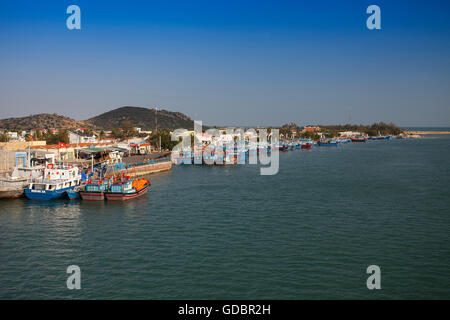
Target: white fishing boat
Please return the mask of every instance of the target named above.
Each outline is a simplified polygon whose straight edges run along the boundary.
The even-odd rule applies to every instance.
[[[55,166],[52,164],[48,164],[44,170],[44,174],[42,178],[33,180],[25,190],[26,197],[32,200],[51,200],[60,198],[67,195],[67,191],[72,191],[75,187],[80,185],[81,179],[81,173],[78,168],[70,165],[68,166]]]
[[[44,168],[43,164],[38,166],[24,167],[15,167],[12,173],[0,177],[0,198],[17,198],[23,196],[25,189],[33,179],[37,179],[42,177]]]

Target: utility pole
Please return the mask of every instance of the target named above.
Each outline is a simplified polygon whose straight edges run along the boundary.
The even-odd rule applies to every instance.
[[[159,108],[155,107],[155,131],[158,135],[158,122],[157,113],[158,109]],[[159,134],[159,149],[161,152],[161,137]]]
[[[155,131],[159,130],[158,129],[157,114],[158,109],[159,108],[155,107]]]

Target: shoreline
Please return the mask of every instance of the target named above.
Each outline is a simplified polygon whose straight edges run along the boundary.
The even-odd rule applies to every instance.
[[[409,135],[445,135],[450,134],[450,131],[406,131],[406,134]]]

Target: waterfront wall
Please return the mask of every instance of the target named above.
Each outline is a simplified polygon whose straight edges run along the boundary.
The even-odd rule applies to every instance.
[[[128,176],[134,177],[146,175],[163,171],[166,171],[171,170],[172,166],[172,162],[170,161],[165,161],[163,162],[158,162],[150,164],[147,164],[139,166],[134,166],[134,167],[130,165],[127,169],[120,170],[113,173],[114,172],[109,172],[105,175],[109,176],[112,176],[113,174],[117,175],[121,175],[124,174]]]
[[[0,173],[7,172],[13,170],[16,164],[16,152],[14,151],[6,151],[2,150],[1,152],[0,150]]]
[[[28,147],[46,146],[46,141],[31,141],[27,142],[21,141],[16,141],[14,142],[0,142],[0,149],[3,150],[8,150],[12,151],[17,150],[23,150],[28,149]]]

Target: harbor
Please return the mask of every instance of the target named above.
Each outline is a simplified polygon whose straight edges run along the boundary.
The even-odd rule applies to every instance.
[[[0,199],[25,197],[30,200],[48,201],[57,199],[80,200],[130,200],[145,195],[151,188],[151,182],[141,177],[171,170],[173,165],[231,166],[255,164],[257,158],[270,156],[274,153],[296,151],[301,152],[312,151],[317,148],[332,147],[343,147],[348,144],[397,139],[405,139],[409,135],[380,135],[371,136],[358,132],[341,132],[338,137],[327,137],[320,132],[317,126],[311,131],[319,137],[315,139],[295,136],[296,131],[285,132],[273,142],[271,138],[259,142],[253,131],[223,132],[214,136],[202,132],[192,133],[199,145],[163,151],[153,146],[148,142],[134,138],[130,140],[79,144],[68,144],[61,142],[56,145],[50,145],[28,141],[28,149],[24,149],[25,143],[19,143],[20,151],[5,150],[1,151],[5,168],[0,181]],[[15,164],[7,173],[6,168],[11,161]],[[12,145],[4,144],[3,149],[13,149]],[[309,127],[302,130],[308,133]]]

